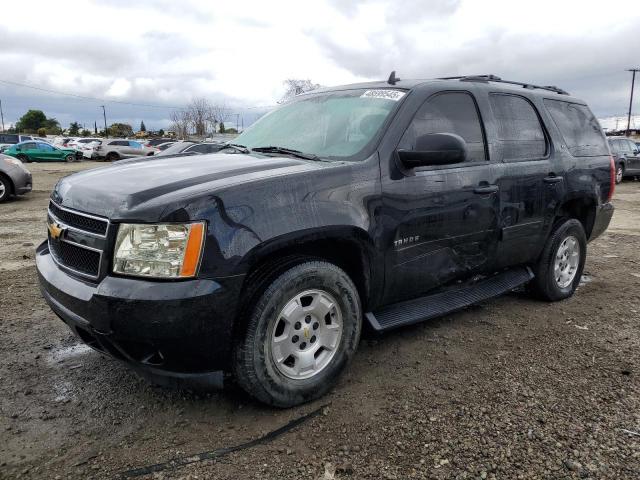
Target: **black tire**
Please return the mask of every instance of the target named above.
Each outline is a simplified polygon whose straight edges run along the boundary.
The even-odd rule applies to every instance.
[[[249,308],[245,315],[246,326],[238,335],[234,347],[233,373],[240,387],[250,395],[262,402],[276,407],[291,407],[319,398],[331,389],[355,353],[359,342],[362,322],[361,304],[356,288],[345,272],[333,264],[320,260],[307,259],[275,276],[262,274],[254,277],[256,281],[264,280],[261,288],[256,289],[253,298],[245,298],[253,308]],[[342,320],[342,334],[333,355],[325,366],[309,378],[299,379],[290,378],[282,373],[276,365],[271,353],[271,335],[278,324],[281,310],[293,297],[312,289],[319,289],[331,295],[340,309]]]
[[[549,237],[537,264],[534,268],[535,277],[531,284],[532,291],[540,298],[549,301],[558,301],[572,296],[579,284],[585,264],[587,244],[586,236],[581,222],[575,219],[565,219],[557,221]],[[561,286],[556,278],[554,271],[556,256],[561,245],[570,237],[576,238],[579,248],[578,263],[572,282],[565,286]]]
[[[120,158],[119,154],[115,152],[109,152],[106,157],[106,161],[113,162],[118,161]]]
[[[4,202],[10,197],[13,192],[13,187],[11,181],[4,175],[0,173],[0,203]]]
[[[71,163],[76,161],[76,156],[73,154],[68,154],[67,156],[66,154],[65,160],[67,163]]]
[[[622,163],[618,163],[616,167],[615,183],[617,184],[621,183],[624,177],[624,173],[625,169],[624,165]]]
[[[30,163],[30,158],[27,156],[22,154],[15,157],[19,160],[24,163]]]

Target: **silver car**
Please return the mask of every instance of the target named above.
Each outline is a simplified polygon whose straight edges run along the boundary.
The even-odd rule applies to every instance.
[[[152,155],[158,151],[156,148],[144,146],[142,143],[136,141],[124,139],[102,139],[101,144],[96,147],[96,152],[98,157],[106,159],[108,161],[115,161],[126,158]]]
[[[12,195],[20,195],[28,193],[32,190],[32,176],[20,160],[0,153],[0,203],[4,202]]]

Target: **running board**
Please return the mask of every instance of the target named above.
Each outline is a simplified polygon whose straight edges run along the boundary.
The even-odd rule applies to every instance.
[[[364,315],[374,329],[381,332],[416,323],[444,315],[482,301],[495,297],[512,290],[530,281],[535,276],[528,267],[520,267],[503,272],[479,281],[473,284],[450,290],[386,306],[375,312],[369,312]]]

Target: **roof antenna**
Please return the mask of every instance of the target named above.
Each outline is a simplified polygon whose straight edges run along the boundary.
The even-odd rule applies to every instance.
[[[395,85],[397,82],[401,80],[401,79],[395,76],[396,72],[394,71],[392,71],[387,81],[387,83],[391,85]]]

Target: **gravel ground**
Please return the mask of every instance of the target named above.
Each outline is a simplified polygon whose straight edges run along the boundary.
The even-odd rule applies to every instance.
[[[34,247],[45,238],[44,218],[49,191],[61,175],[100,164],[85,162],[78,164],[31,164],[36,189],[32,194],[0,206],[0,478],[117,478],[130,469],[245,443],[319,408],[320,413],[265,443],[184,466],[175,465],[140,478],[309,479],[591,478],[640,479],[640,183],[627,181],[618,187],[615,200],[617,210],[610,230],[590,246],[584,282],[573,298],[553,305],[533,300],[521,293],[513,293],[441,319],[381,336],[366,333],[355,360],[332,393],[315,403],[288,410],[271,409],[251,401],[235,388],[208,394],[165,390],[145,383],[120,364],[82,347],[48,308],[39,295],[33,258]]]

